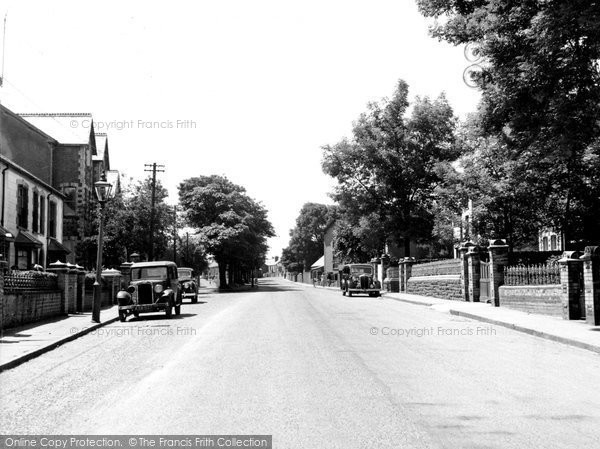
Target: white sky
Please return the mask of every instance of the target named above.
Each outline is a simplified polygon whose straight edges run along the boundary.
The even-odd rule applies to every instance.
[[[245,186],[251,196],[264,204],[279,236],[271,241],[271,255],[279,255],[290,239],[288,234],[304,202],[332,203],[327,194],[334,183],[320,171],[321,147],[351,135],[352,122],[366,109],[367,102],[391,95],[399,78],[407,80],[412,96],[435,96],[444,91],[458,116],[474,110],[479,94],[462,83],[462,72],[468,65],[462,50],[428,37],[428,22],[420,16],[413,0],[211,0],[155,2],[149,1],[55,1],[0,0],[0,13],[7,15],[4,87],[0,91],[2,103],[15,112],[92,112],[98,132],[108,132],[111,167],[137,179],[144,177],[144,163],[157,162],[167,167],[158,177],[170,192],[170,202],[177,202],[177,184],[187,177],[224,173],[232,182]],[[171,122],[172,128],[144,128],[139,122]],[[195,129],[178,127],[178,120],[195,122]],[[106,126],[126,123],[128,128],[106,130]]]

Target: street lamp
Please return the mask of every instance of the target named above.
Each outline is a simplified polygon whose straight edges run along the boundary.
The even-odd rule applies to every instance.
[[[104,207],[106,202],[109,198],[112,190],[112,184],[106,181],[106,176],[104,172],[102,175],[102,179],[94,184],[97,199],[100,206],[100,215],[97,253],[96,276],[93,288],[92,319],[92,322],[100,323],[101,295],[101,279],[102,259],[103,239],[104,217]]]

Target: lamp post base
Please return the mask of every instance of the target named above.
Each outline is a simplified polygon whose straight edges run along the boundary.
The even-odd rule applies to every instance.
[[[101,302],[102,298],[101,293],[102,293],[101,286],[97,279],[93,286],[93,291],[92,314],[92,322],[96,323],[100,323],[100,318]]]

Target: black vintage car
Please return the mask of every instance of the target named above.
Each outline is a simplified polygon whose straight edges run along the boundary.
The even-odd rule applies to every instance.
[[[181,267],[177,269],[182,298],[191,298],[191,303],[197,303],[198,299],[198,286],[194,272],[192,268]]]
[[[347,264],[340,269],[341,279],[341,284],[342,294],[350,296],[354,294],[367,294],[373,297],[377,297],[381,295],[381,283],[375,278],[373,265],[368,264]]]
[[[131,267],[131,280],[128,288],[117,293],[117,297],[120,321],[125,321],[128,315],[132,314],[137,317],[141,313],[164,311],[167,318],[171,318],[174,309],[176,315],[180,314],[182,299],[178,280],[177,265],[173,262],[165,261],[134,263]]]

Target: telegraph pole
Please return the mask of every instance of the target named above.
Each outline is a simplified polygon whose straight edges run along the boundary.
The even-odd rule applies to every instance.
[[[178,206],[174,205],[174,220],[173,241],[173,260],[176,264],[177,262],[177,207]]]
[[[164,165],[157,165],[155,162],[151,164],[145,164],[144,172],[152,172],[152,187],[151,206],[150,229],[150,236],[149,259],[150,261],[154,260],[154,226],[155,206],[156,184],[156,172],[164,172]]]

